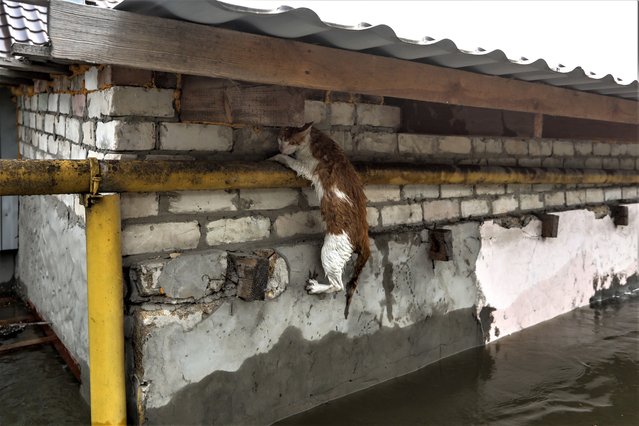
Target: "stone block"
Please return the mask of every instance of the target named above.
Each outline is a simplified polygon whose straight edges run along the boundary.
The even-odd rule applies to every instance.
[[[363,104],[357,104],[356,108],[357,122],[358,125],[384,127],[396,129],[400,127],[401,123],[401,111],[399,107],[383,105]]]
[[[327,120],[327,106],[324,102],[311,100],[306,100],[304,104],[304,120],[306,123],[313,122],[315,127],[321,129],[326,128],[330,125]]]
[[[625,200],[634,200],[638,198],[639,188],[635,187],[623,187],[622,190],[622,198]]]
[[[445,185],[441,185],[440,190],[441,198],[447,198],[462,197],[473,196],[473,185],[449,184]]]
[[[520,167],[541,167],[541,158],[521,158],[517,159],[517,162]]]
[[[55,93],[50,94],[48,98],[47,109],[45,109],[49,112],[56,113],[58,110],[58,103],[59,95]]]
[[[447,220],[453,220],[458,218],[460,214],[460,204],[458,200],[435,200],[422,203],[423,209],[424,220],[428,222]]]
[[[129,276],[131,281],[136,287],[140,296],[156,296],[163,295],[172,299],[198,299],[221,290],[226,281],[227,267],[227,252],[223,250],[208,250],[204,252],[183,254],[168,259],[152,260],[141,262],[131,266]]]
[[[121,195],[121,219],[127,219],[145,217],[156,216],[158,215],[159,207],[159,198],[157,193],[125,193]]]
[[[615,144],[611,144],[611,151],[610,155],[613,156],[624,156],[628,154],[627,149],[628,145],[621,143],[613,143]]]
[[[492,203],[492,208],[493,214],[502,214],[512,212],[518,210],[519,204],[517,198],[513,195],[506,195],[496,198]]]
[[[422,206],[419,204],[407,204],[403,205],[391,205],[382,207],[380,211],[381,215],[381,226],[389,226],[405,224],[413,224],[422,222],[423,218]]]
[[[275,129],[250,127],[244,127],[233,131],[233,154],[242,155],[246,157],[259,157],[263,159],[270,157],[279,152],[277,138],[279,130]]]
[[[544,203],[546,207],[556,207],[565,206],[566,204],[565,196],[564,192],[553,192],[544,194]]]
[[[79,119],[73,118],[66,118],[66,138],[76,143],[80,143],[82,138],[81,137],[81,123]]]
[[[563,159],[561,158],[549,157],[542,159],[542,167],[549,168],[562,168],[563,166]]]
[[[84,88],[88,91],[94,91],[98,89],[98,79],[99,71],[97,67],[90,67],[84,74]]]
[[[604,200],[607,201],[614,201],[622,199],[622,189],[620,188],[605,188],[604,191]]]
[[[478,195],[495,195],[504,194],[506,191],[505,185],[494,185],[482,184],[480,185],[475,185],[475,193]]]
[[[70,158],[76,160],[82,160],[87,159],[88,153],[87,149],[79,145],[75,144],[71,144],[71,153]]]
[[[353,152],[353,141],[352,134],[347,131],[331,131],[328,136],[334,141],[347,153]]]
[[[60,114],[64,114],[68,115],[71,114],[71,97],[72,96],[67,93],[61,93],[59,97],[59,105],[58,109],[60,112]]]
[[[251,216],[242,218],[230,219],[222,219],[209,222],[206,226],[206,241],[208,245],[213,245],[235,243],[254,241],[263,239],[269,237],[271,224],[270,219],[260,216]]]
[[[273,189],[241,189],[239,195],[239,204],[242,209],[253,210],[270,210],[281,209],[298,204],[299,191],[287,188],[275,188]]]
[[[146,122],[129,123],[118,120],[114,120],[106,123],[98,122],[96,129],[96,144],[97,148],[119,151],[140,150],[152,150],[155,146],[155,130],[154,123]]]
[[[231,151],[233,144],[233,130],[231,127],[215,125],[192,124],[178,123],[161,123],[159,135],[159,148],[163,150],[185,150],[208,151]]]
[[[397,134],[391,133],[382,133],[365,132],[355,135],[355,144],[359,153],[384,154],[395,154],[397,151]]]
[[[573,156],[575,152],[574,148],[574,144],[572,141],[562,140],[553,140],[553,155],[558,156]]]
[[[591,141],[575,141],[574,144],[574,150],[576,155],[583,155],[581,156],[591,155],[593,151],[593,145]]]
[[[274,230],[277,237],[284,238],[297,235],[316,234],[324,231],[325,227],[324,223],[318,210],[313,210],[311,211],[303,211],[281,215],[274,221]]]
[[[235,204],[237,201],[237,194],[234,192],[229,192],[222,190],[216,190],[214,191],[197,191],[179,192],[169,197],[169,205],[168,210],[172,213],[192,213],[209,212],[232,211],[238,210]]]
[[[528,146],[529,144],[529,156],[537,156],[544,157],[552,155],[552,141],[546,140],[542,140],[534,139],[529,141]]]
[[[418,200],[432,198],[439,198],[439,185],[405,185],[402,190],[403,198],[407,200]]]
[[[504,145],[504,150],[506,154],[521,156],[528,154],[528,143],[526,140],[512,139],[507,139],[503,141]]]
[[[151,70],[139,69],[117,66],[111,66],[107,65],[100,69],[98,74],[96,84],[101,88],[112,86],[150,86],[153,82],[153,73]]]
[[[635,159],[633,158],[622,158],[620,159],[619,160],[619,167],[620,169],[629,170],[633,170],[635,166]]]
[[[596,142],[594,143],[593,144],[593,154],[596,156],[609,156],[611,153],[611,145],[610,143],[600,142]]]
[[[66,133],[66,117],[61,115],[58,115],[55,120],[54,127],[54,132],[56,135],[64,138]]]
[[[603,158],[590,157],[585,159],[584,167],[588,169],[601,169],[603,164],[602,159]]]
[[[89,93],[87,97],[88,103],[89,118],[99,118],[105,116],[133,116],[156,117],[174,117],[175,113],[173,105],[173,90],[165,89],[157,89],[134,87],[115,86],[108,89]]]
[[[398,201],[401,199],[400,190],[399,186],[391,185],[367,185],[364,189],[365,195],[369,203],[381,203],[385,202]]]
[[[586,202],[589,203],[603,203],[604,201],[604,193],[603,189],[599,188],[587,188],[586,191]]]
[[[472,145],[471,144],[471,140],[469,137],[459,136],[445,136],[439,138],[439,152],[446,154],[470,154]]]
[[[302,193],[307,202],[308,206],[311,207],[319,207],[320,204],[317,195],[316,191],[312,188],[302,188]]]
[[[44,131],[50,134],[54,134],[55,128],[55,116],[51,114],[47,114],[44,118]]]
[[[521,194],[519,199],[520,203],[520,210],[528,210],[543,209],[544,205],[541,194]]]
[[[368,226],[372,228],[378,226],[379,222],[379,211],[377,208],[373,207],[367,207],[366,209]]]
[[[439,142],[438,137],[430,135],[408,134],[400,133],[402,134],[398,134],[398,139],[399,153],[402,154],[428,155],[435,154],[437,151]]]
[[[351,103],[341,102],[334,102],[328,105],[329,110],[330,124],[335,126],[338,125],[346,126],[350,126],[354,125],[355,119],[355,105]]]
[[[482,216],[489,214],[490,210],[490,205],[487,200],[475,199],[470,200],[461,200],[461,213],[462,217]]]
[[[147,253],[157,253],[178,250],[192,249],[197,247],[200,239],[200,231],[198,221],[191,221],[189,222],[174,222],[147,224],[133,224],[125,225],[122,234],[122,251],[124,256],[129,255]]]
[[[570,191],[566,191],[565,195],[566,201],[566,205],[569,206],[582,205],[586,203],[586,190],[572,190]]]
[[[66,140],[56,137],[56,139],[58,146],[58,152],[57,154],[59,158],[64,159],[69,159],[71,156],[71,143],[67,140]]]
[[[633,157],[639,157],[639,142],[635,143],[633,143],[627,144],[626,148],[627,154]]]
[[[571,168],[580,169],[585,168],[585,158],[577,158],[571,157],[573,158],[566,158],[564,161],[564,168]]]
[[[613,169],[611,170],[619,169],[620,162],[620,158],[603,158],[602,165],[603,169]]]
[[[70,105],[71,103],[70,109],[74,116],[80,117],[84,117],[86,110],[86,95],[82,94],[77,94],[70,98]],[[63,103],[63,99],[61,95],[60,102],[60,108],[62,113]],[[67,106],[67,111],[69,109]]]

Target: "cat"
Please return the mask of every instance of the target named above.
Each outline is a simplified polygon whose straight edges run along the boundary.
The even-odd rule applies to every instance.
[[[346,287],[346,303],[344,314],[347,320],[351,300],[356,289],[359,277],[370,255],[366,209],[366,200],[361,179],[339,145],[329,137],[313,127],[312,121],[299,128],[291,127],[282,128],[278,138],[280,153],[271,158],[293,170],[300,176],[311,181],[320,202],[321,213],[327,229],[321,253],[321,262],[329,283],[322,284],[313,279],[309,279],[306,289],[310,294],[316,294],[337,292],[344,289],[342,278],[343,269],[353,253],[358,253],[352,277]]]

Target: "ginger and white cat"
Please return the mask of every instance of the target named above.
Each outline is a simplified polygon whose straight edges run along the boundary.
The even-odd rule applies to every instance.
[[[272,158],[292,169],[299,175],[311,181],[320,202],[321,213],[326,225],[327,231],[321,253],[321,262],[329,282],[325,285],[310,278],[305,289],[311,294],[329,293],[343,290],[342,275],[345,266],[353,253],[358,253],[352,277],[346,287],[346,305],[344,313],[347,319],[352,297],[357,286],[359,276],[370,255],[366,214],[366,200],[359,176],[339,145],[329,137],[313,127],[311,122],[299,128],[283,128],[278,138],[280,153]]]

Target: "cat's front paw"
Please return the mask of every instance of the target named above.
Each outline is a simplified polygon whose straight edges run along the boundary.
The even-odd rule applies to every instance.
[[[275,161],[282,164],[286,165],[289,157],[285,155],[280,153],[281,154],[277,154],[272,157],[267,160],[269,161]]]

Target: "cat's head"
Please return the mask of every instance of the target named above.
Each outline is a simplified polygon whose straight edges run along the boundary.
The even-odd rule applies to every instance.
[[[279,149],[281,153],[288,155],[295,153],[302,145],[309,142],[310,138],[310,134],[313,122],[309,122],[301,127],[285,127],[281,129],[278,138]]]

